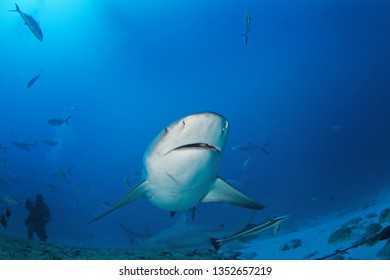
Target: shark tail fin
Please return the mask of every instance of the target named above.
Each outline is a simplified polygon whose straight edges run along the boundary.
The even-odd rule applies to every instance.
[[[263,145],[262,150],[265,154],[269,155],[270,154],[268,150],[267,149],[267,148],[269,144],[269,142],[267,142],[267,143]]]
[[[20,10],[17,4],[15,2],[16,9],[14,10],[9,10],[9,12],[20,12]]]
[[[65,120],[65,124],[68,125],[69,125],[69,120],[71,117],[72,116],[68,116]]]
[[[248,33],[244,33],[240,35],[245,37],[245,44],[249,43],[248,42]]]
[[[217,239],[213,238],[210,238],[210,240],[216,252],[217,251],[219,250],[221,246],[221,241],[220,243]]]
[[[110,208],[87,223],[89,224],[98,220],[110,213],[120,208],[137,199],[143,197],[146,193],[145,188],[147,185],[147,181],[144,181],[136,187],[125,196],[123,198]]]

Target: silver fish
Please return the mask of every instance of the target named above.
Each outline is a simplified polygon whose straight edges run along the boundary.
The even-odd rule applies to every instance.
[[[41,69],[38,75],[35,76],[31,79],[29,81],[26,86],[28,88],[29,88],[37,81],[41,74],[43,69]]]
[[[16,8],[15,10],[9,10],[12,12],[18,12],[21,16],[25,23],[29,28],[31,31],[39,41],[43,41],[43,34],[41,29],[39,25],[35,19],[31,16],[26,14],[21,11],[17,4],[15,4]]]
[[[65,119],[52,119],[48,120],[48,124],[54,126],[60,126],[65,123],[66,124],[68,125],[70,123],[68,122],[71,117],[72,116],[70,116]]]

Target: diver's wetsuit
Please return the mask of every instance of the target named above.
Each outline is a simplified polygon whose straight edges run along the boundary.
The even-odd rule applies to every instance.
[[[33,233],[35,232],[41,241],[47,241],[48,237],[46,233],[45,226],[50,220],[50,212],[48,206],[44,203],[42,194],[37,194],[34,204],[30,199],[27,200],[25,205],[26,209],[30,212],[25,222],[28,228],[28,238],[31,239],[33,238]]]

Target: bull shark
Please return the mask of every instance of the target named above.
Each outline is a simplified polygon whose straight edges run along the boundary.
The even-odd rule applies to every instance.
[[[174,122],[162,130],[151,143],[144,154],[144,180],[110,208],[90,221],[89,223],[93,222],[122,207],[140,198],[145,197],[154,205],[159,208],[173,213],[194,208],[200,202],[222,202],[257,210],[263,209],[264,205],[247,196],[222,179],[217,174],[229,132],[229,123],[223,116],[212,112],[204,112],[187,116]]]
[[[274,228],[274,235],[278,232],[280,228],[280,224],[290,217],[287,215],[285,216],[278,217],[276,218],[272,218],[268,219],[268,221],[262,224],[250,224],[245,227],[245,228],[234,234],[228,237],[222,239],[210,238],[211,242],[213,245],[216,251],[218,251],[222,244],[228,241],[234,240],[237,239],[241,239],[256,235],[265,230],[269,228]]]
[[[29,15],[22,12],[17,4],[15,4],[16,8],[15,10],[9,10],[12,12],[18,12],[24,21],[31,31],[39,41],[43,41],[43,34],[41,29],[39,25],[33,17]]]

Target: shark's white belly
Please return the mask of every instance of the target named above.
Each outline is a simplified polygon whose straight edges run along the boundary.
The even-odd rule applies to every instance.
[[[220,158],[215,151],[196,149],[190,149],[176,153],[174,152],[158,160],[154,158],[146,159],[145,164],[147,175],[148,187],[148,191],[151,195],[147,196],[151,203],[164,210],[171,211],[178,211],[187,210],[195,206],[208,192],[211,184],[215,181],[220,163]]]
[[[172,123],[161,131],[150,144],[144,155],[144,164],[145,176],[143,181],[135,187],[125,196],[110,208],[95,218],[91,222],[95,221],[116,210],[142,197],[148,198],[152,204],[164,210],[171,211],[181,211],[193,208],[200,202],[222,202],[257,210],[264,208],[262,204],[258,203],[230,185],[221,178],[216,177],[229,131],[229,123],[223,116],[212,112],[204,112],[186,116]]]

